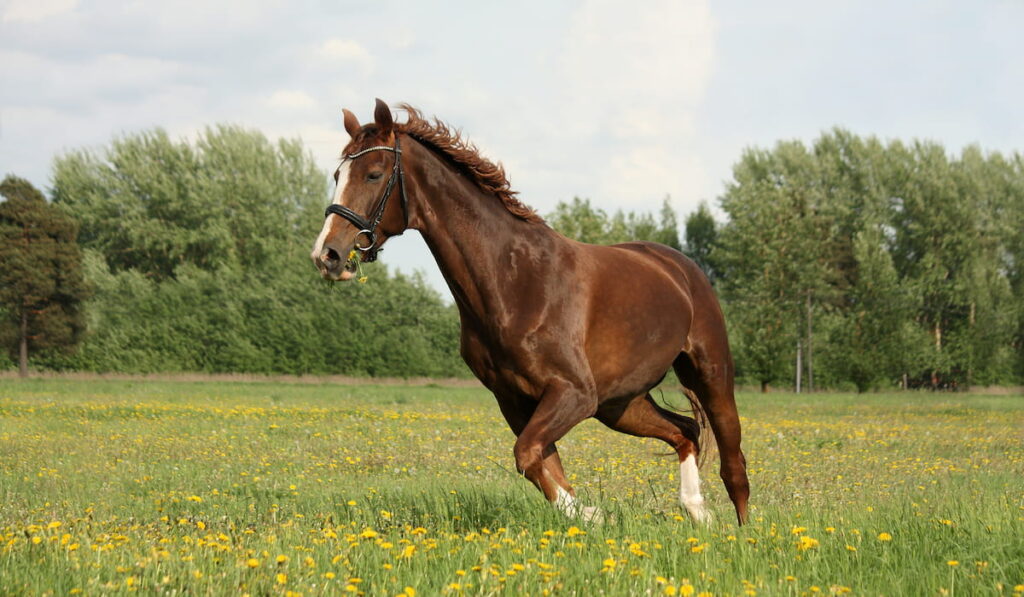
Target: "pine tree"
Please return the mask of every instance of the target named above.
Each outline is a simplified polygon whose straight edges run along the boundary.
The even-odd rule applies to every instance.
[[[80,303],[87,297],[87,288],[83,278],[80,252],[76,242],[77,226],[73,220],[58,209],[48,204],[42,194],[26,180],[9,175],[0,184],[0,193],[7,200],[0,204],[0,303],[6,316],[0,322],[0,338],[18,360],[20,376],[27,377],[29,353],[45,349],[73,350],[81,338],[86,326]]]

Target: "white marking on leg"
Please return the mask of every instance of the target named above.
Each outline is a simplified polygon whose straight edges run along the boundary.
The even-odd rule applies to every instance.
[[[680,464],[680,485],[679,496],[680,502],[695,521],[701,523],[711,523],[711,513],[706,507],[700,491],[700,482],[696,460],[693,454],[689,454]]]
[[[558,487],[556,499],[554,503],[555,507],[565,515],[571,518],[578,517],[580,508],[576,498],[562,487]]]
[[[342,200],[345,190],[349,184],[350,164],[349,160],[344,160],[339,167],[336,187],[334,195],[332,199],[332,204],[342,205]],[[330,231],[332,221],[332,217],[340,217],[335,214],[330,214],[325,220],[321,231],[315,242],[312,252],[312,256],[314,260],[319,257],[323,250],[323,246]]]
[[[562,487],[559,487],[554,505],[560,511],[568,518],[578,518],[585,522],[599,524],[604,521],[604,514],[598,507],[592,506],[582,506],[575,497]]]

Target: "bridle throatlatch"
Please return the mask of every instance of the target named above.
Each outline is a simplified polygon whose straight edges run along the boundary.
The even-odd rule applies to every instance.
[[[404,174],[401,164],[401,152],[398,135],[396,133],[394,147],[384,146],[374,146],[349,155],[343,156],[343,160],[352,160],[374,151],[389,151],[395,153],[395,161],[393,169],[382,195],[378,201],[371,215],[372,220],[363,217],[348,207],[332,203],[325,209],[325,219],[333,213],[347,220],[359,229],[357,239],[365,234],[369,242],[364,246],[355,245],[355,249],[362,252],[361,261],[368,262],[375,261],[381,248],[377,245],[377,229],[383,217],[389,199],[396,181],[399,185],[403,212],[405,219],[405,225],[408,226],[408,217],[407,200],[404,183]]]

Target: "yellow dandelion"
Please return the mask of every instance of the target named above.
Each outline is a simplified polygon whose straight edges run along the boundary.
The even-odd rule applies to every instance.
[[[886,532],[881,532],[883,533],[879,533],[877,537],[878,541],[886,542],[892,540],[892,535]]]
[[[258,559],[254,558],[249,558],[246,563],[246,565],[250,568],[256,568],[260,565],[260,561]]]
[[[667,585],[663,590],[663,594],[667,596],[673,596],[677,594],[677,590],[675,586],[671,585]]]
[[[947,560],[947,565],[951,567],[954,567],[959,565],[959,561],[955,560],[949,560],[948,562]]]
[[[288,562],[289,558],[288,556],[281,554],[276,557],[276,563],[279,565],[283,564],[287,562]]]
[[[377,537],[378,533],[372,529],[366,527],[359,536],[363,538],[370,539]]]
[[[305,565],[308,567],[312,568],[316,566],[316,564],[315,560],[311,557],[307,556],[304,560]]]
[[[572,526],[566,531],[566,535],[570,537],[575,537],[580,535],[584,535],[587,533],[576,526]]]
[[[691,596],[696,592],[693,586],[689,584],[684,584],[679,587],[679,595],[683,597],[689,597]]]
[[[277,583],[283,585],[287,583],[288,578],[286,574],[282,573],[278,573],[275,578]]]
[[[803,551],[815,548],[819,546],[819,541],[815,539],[808,536],[801,536],[799,541],[797,544],[797,548],[799,551]]]
[[[324,577],[329,580],[335,579],[336,575],[334,572],[329,571],[324,574]]]

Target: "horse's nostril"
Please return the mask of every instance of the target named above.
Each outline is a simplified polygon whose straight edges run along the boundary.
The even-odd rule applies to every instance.
[[[331,263],[340,260],[339,254],[332,248],[327,248],[323,256],[323,260],[327,263]]]

